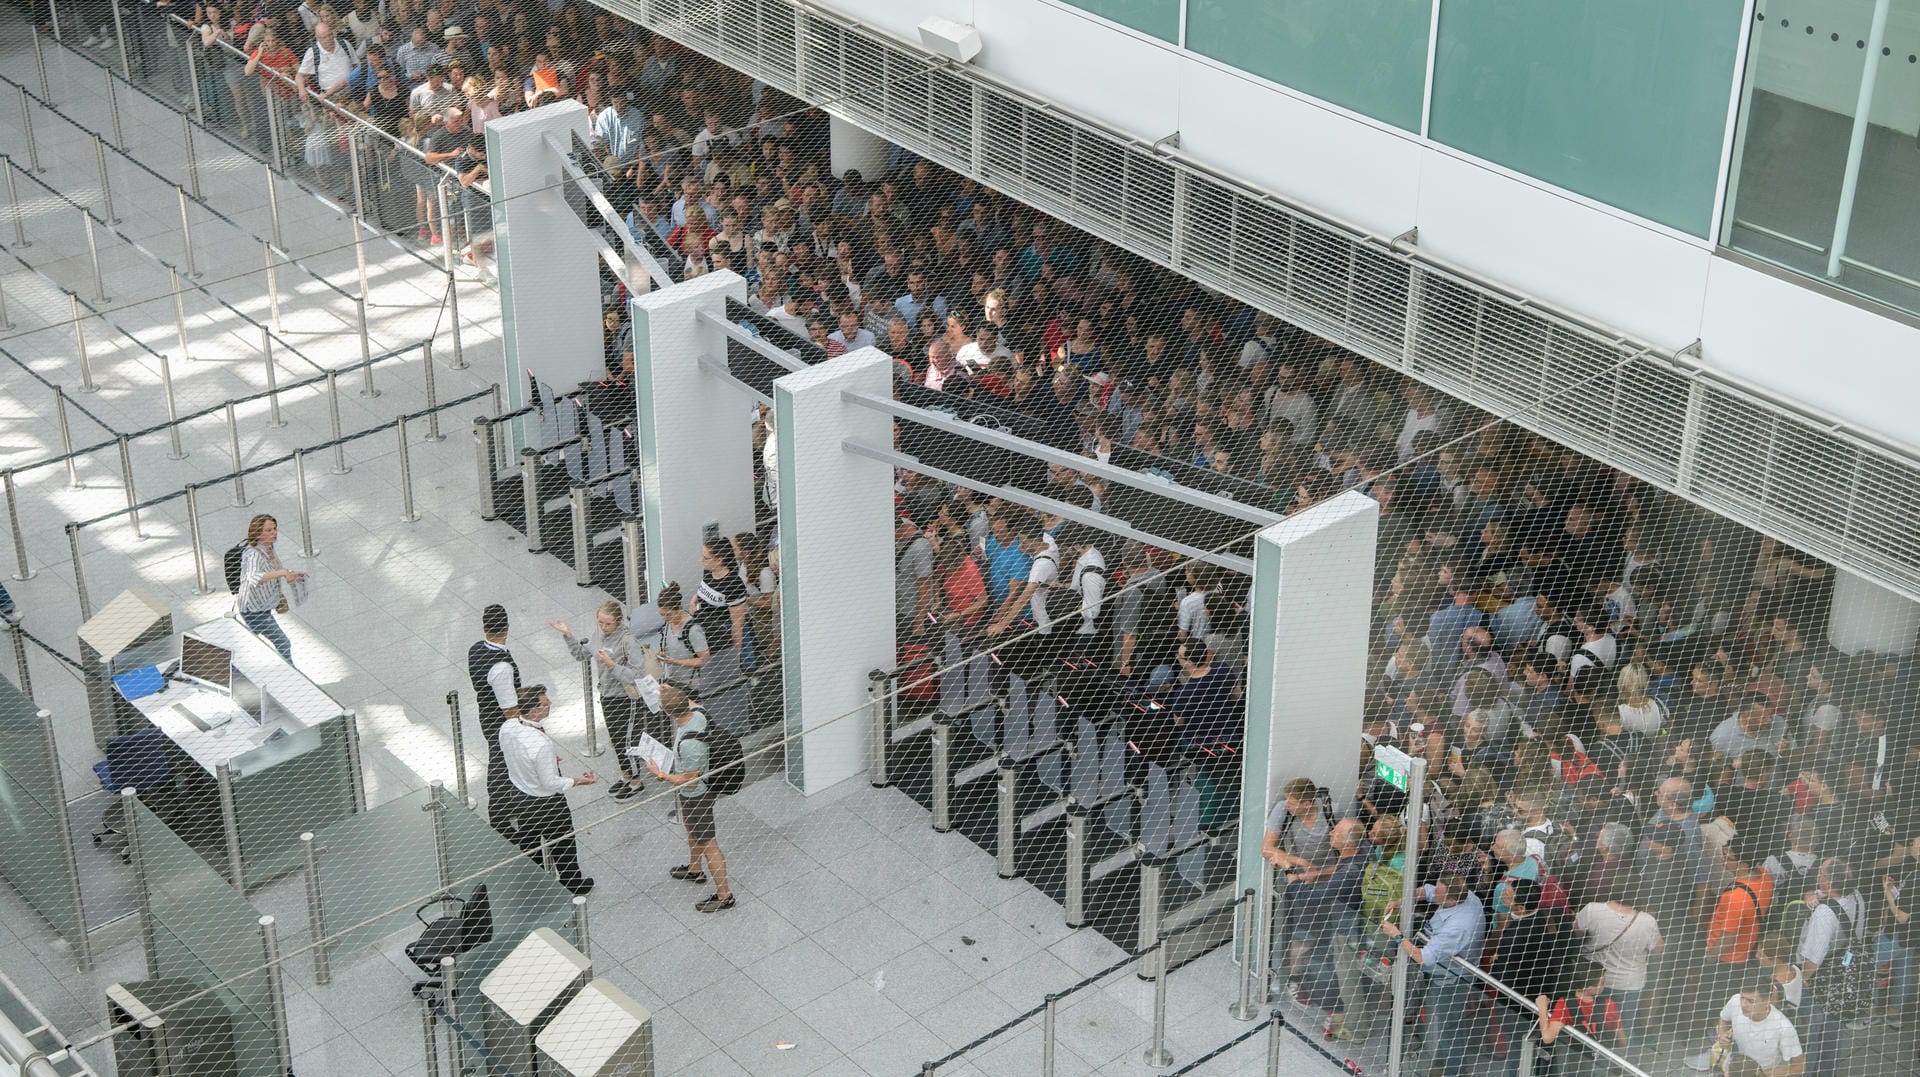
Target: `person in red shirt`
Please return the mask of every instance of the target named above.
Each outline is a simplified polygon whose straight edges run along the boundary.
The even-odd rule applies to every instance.
[[[986,612],[988,595],[983,576],[966,543],[957,535],[941,543],[936,553],[935,571],[942,598],[939,620],[949,630],[965,635],[980,622]]]
[[[1618,1007],[1612,998],[1605,996],[1605,971],[1599,964],[1581,962],[1572,975],[1577,985],[1572,992],[1557,997],[1538,995],[1535,1004],[1542,1051],[1534,1066],[1535,1077],[1567,1077],[1599,1072],[1600,1060],[1581,1046],[1570,1042],[1555,1046],[1563,1031],[1572,1028],[1614,1050],[1624,1050],[1628,1044]]]

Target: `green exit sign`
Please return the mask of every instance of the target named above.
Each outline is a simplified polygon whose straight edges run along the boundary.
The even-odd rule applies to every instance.
[[[1375,747],[1375,774],[1378,779],[1404,793],[1408,790],[1412,759],[1403,751],[1389,745],[1382,744]]]

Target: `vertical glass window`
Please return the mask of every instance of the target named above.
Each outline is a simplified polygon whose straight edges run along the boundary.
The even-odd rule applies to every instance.
[[[1177,43],[1179,39],[1179,0],[1067,0],[1074,6],[1170,43]]]
[[[1441,5],[1429,127],[1432,139],[1704,239],[1710,232],[1742,13],[1741,0],[1445,0]]]
[[[1412,132],[1420,128],[1432,0],[1187,0],[1187,49]]]
[[[1721,236],[1724,245],[1908,310],[1920,310],[1920,212],[1914,199],[1920,176],[1920,0],[1868,0],[1842,5],[1816,4],[1803,0],[1759,0],[1750,32],[1747,65]]]

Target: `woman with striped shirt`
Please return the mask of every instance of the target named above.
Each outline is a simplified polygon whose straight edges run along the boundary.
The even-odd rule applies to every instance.
[[[237,594],[239,619],[253,632],[272,645],[287,662],[291,665],[291,644],[275,615],[285,604],[283,584],[303,584],[307,574],[282,567],[273,549],[277,538],[277,521],[272,515],[259,514],[249,522],[241,563],[241,583]]]

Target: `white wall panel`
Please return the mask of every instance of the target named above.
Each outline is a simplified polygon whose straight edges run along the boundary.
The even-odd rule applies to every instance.
[[[983,51],[973,64],[1017,83],[1025,90],[1076,109],[1151,141],[1172,133],[1179,127],[1179,68],[1188,61],[1168,47],[1078,13],[1031,0],[973,0],[973,24],[981,35]]]

